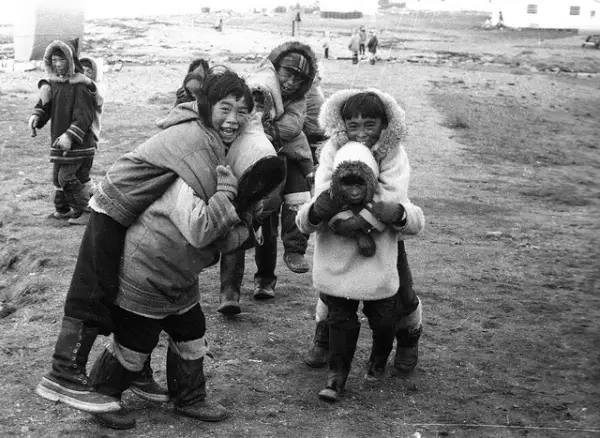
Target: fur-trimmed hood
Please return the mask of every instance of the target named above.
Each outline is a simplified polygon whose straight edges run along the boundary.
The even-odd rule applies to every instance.
[[[279,67],[279,64],[282,58],[287,54],[292,52],[299,53],[307,59],[309,63],[309,75],[303,82],[299,89],[293,94],[285,99],[288,100],[298,100],[304,97],[308,92],[312,85],[314,79],[318,73],[317,57],[311,48],[307,45],[298,41],[288,41],[274,48],[266,58],[272,63],[276,71]]]
[[[89,61],[92,66],[92,70],[93,72],[92,77],[91,79],[95,82],[101,82],[103,77],[103,71],[100,69],[96,60],[90,57],[83,57],[81,58],[80,59],[80,63],[81,62],[85,60]]]
[[[270,120],[275,120],[281,117],[285,110],[276,71],[271,61],[267,59],[263,59],[259,64],[248,76],[245,80],[248,86],[252,91],[256,90],[261,92],[264,96],[265,100],[264,106]]]
[[[366,197],[361,204],[363,205],[373,201],[374,196],[378,188],[378,180],[379,172],[377,162],[368,148],[360,143],[354,142],[349,142],[342,146],[338,151],[334,159],[334,170],[332,175],[331,188],[331,194],[332,198],[345,201],[341,188],[341,180],[346,177],[351,176],[356,176],[361,178],[366,183],[367,189]]]
[[[52,54],[56,48],[61,51],[67,60],[69,65],[68,68],[68,72],[66,78],[72,77],[76,72],[81,73],[83,71],[74,47],[71,43],[65,42],[59,40],[55,40],[47,46],[44,55],[44,63],[45,69],[51,79],[60,80],[65,80],[65,77],[59,77],[54,70],[52,66]]]
[[[407,129],[405,121],[405,113],[394,97],[389,94],[373,88],[361,89],[363,90],[356,89],[340,90],[329,97],[324,103],[319,116],[319,125],[325,132],[325,136],[329,137],[334,145],[339,148],[349,141],[347,135],[342,115],[342,110],[344,105],[350,97],[362,92],[371,92],[377,95],[383,102],[388,122],[388,126],[384,129],[378,142],[372,149],[372,153],[380,160],[387,155],[393,150],[399,148],[400,144],[405,138],[407,133]]]

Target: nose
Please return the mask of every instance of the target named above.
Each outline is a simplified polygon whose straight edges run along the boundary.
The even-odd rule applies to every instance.
[[[350,194],[353,198],[354,197],[358,196],[359,192],[359,187],[357,186],[351,186],[350,190]]]
[[[225,120],[226,123],[229,124],[235,124],[237,123],[237,119],[236,112],[234,111],[230,111]]]

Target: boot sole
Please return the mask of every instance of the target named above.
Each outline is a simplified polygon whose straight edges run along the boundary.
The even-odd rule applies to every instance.
[[[304,359],[304,364],[309,367],[315,369],[324,368],[328,363],[327,361],[321,362],[310,361],[309,359]]]
[[[94,415],[95,420],[102,426],[113,429],[118,430],[125,430],[134,428],[136,426],[136,422],[125,424],[120,424],[108,421],[104,419],[100,416],[98,415]]]
[[[195,416],[191,414],[181,410],[175,408],[175,412],[178,414],[182,415],[202,421],[207,422],[217,422],[225,420],[229,415],[229,413],[225,413],[223,416],[219,417],[215,417],[211,418]]]
[[[239,303],[235,302],[237,301],[229,300],[222,303],[217,310],[220,313],[224,315],[229,316],[235,315],[241,313],[241,309],[239,305]]]
[[[140,398],[147,401],[161,403],[166,403],[170,401],[170,397],[169,395],[149,393],[133,385],[129,387],[130,391]]]
[[[91,393],[88,391],[78,391],[63,387],[50,380],[43,376],[41,383],[37,385],[35,392],[41,397],[54,402],[61,402],[76,409],[93,414],[96,413],[106,413],[118,411],[122,408],[120,404],[115,398],[115,402],[95,403],[82,401],[75,396],[82,396]],[[53,389],[53,387],[60,389],[61,393]]]
[[[333,389],[325,388],[325,389],[321,390],[318,395],[320,399],[330,402],[336,402],[340,401],[340,399],[339,394],[335,391]]]

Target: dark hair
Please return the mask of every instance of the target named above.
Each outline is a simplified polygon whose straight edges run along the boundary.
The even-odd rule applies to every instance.
[[[52,49],[51,56],[58,56],[66,59],[67,57],[64,52],[60,47],[56,47]]]
[[[385,127],[388,122],[384,105],[381,99],[374,92],[361,92],[350,97],[345,103],[342,108],[342,119],[347,120],[356,117],[361,116],[365,118],[381,119]]]
[[[366,184],[366,182],[365,178],[357,174],[348,174],[350,175],[345,175],[340,179],[340,183],[349,185],[358,184]]]
[[[207,61],[202,58],[198,58],[200,59],[196,59],[191,62],[188,68],[188,72],[186,73],[190,73],[195,70],[200,66],[202,66],[202,68],[205,74],[207,74],[209,70],[209,65]]]
[[[207,125],[211,126],[211,110],[216,103],[232,94],[236,99],[244,99],[248,107],[248,112],[251,113],[254,107],[254,103],[251,90],[240,76],[232,72],[227,72],[215,75],[208,75],[202,85],[201,89],[197,94],[198,112]]]
[[[80,62],[82,66],[82,67],[86,67],[92,69],[94,68],[91,60],[87,58],[83,58],[85,59],[81,59]]]

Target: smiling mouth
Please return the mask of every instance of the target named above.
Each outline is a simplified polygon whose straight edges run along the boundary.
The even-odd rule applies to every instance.
[[[222,128],[224,127],[220,128],[220,132],[222,137],[228,139],[235,136],[236,135],[238,131],[237,129],[229,128]]]

